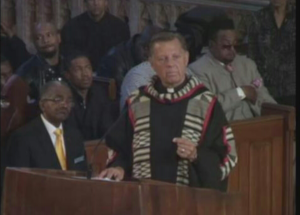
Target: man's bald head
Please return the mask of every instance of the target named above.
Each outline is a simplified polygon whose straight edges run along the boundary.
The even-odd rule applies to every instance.
[[[39,53],[46,58],[50,58],[52,57],[59,52],[59,45],[61,41],[60,35],[56,27],[53,23],[49,22],[39,22],[34,25],[33,32],[33,40],[36,48]]]

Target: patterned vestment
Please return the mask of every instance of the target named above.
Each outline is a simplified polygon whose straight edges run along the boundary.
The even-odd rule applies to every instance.
[[[111,162],[110,166],[120,166],[125,169],[126,175],[140,179],[144,178],[158,180],[184,185],[199,187],[213,188],[223,190],[222,181],[226,179],[232,168],[236,165],[237,159],[235,147],[235,143],[232,131],[228,124],[223,111],[215,96],[197,79],[190,75],[182,85],[174,89],[174,92],[170,93],[162,85],[157,76],[154,76],[150,84],[132,93],[128,100],[128,110],[112,134],[107,137],[106,141],[108,146],[116,151],[116,155]],[[180,158],[176,153],[177,145],[172,141],[174,137],[179,137],[188,139],[197,146],[198,158],[193,162]]]

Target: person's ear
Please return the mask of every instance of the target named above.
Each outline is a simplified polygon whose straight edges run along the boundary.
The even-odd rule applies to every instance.
[[[40,108],[43,114],[44,111],[44,106],[45,104],[43,100],[41,99],[40,98],[39,105]]]

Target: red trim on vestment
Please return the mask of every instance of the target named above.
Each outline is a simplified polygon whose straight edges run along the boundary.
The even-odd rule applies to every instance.
[[[231,150],[231,147],[228,142],[226,136],[226,128],[227,130],[226,126],[223,126],[223,142],[224,144],[227,148],[227,153],[228,155]]]
[[[202,84],[201,84],[199,85],[198,85],[194,88],[191,90],[186,94],[181,97],[171,100],[171,102],[177,102],[184,99],[189,97],[193,95],[195,91],[196,91],[201,88],[206,87]]]
[[[203,138],[207,129],[207,127],[211,117],[213,109],[217,100],[216,96],[215,98],[214,96],[207,111],[205,118],[202,132],[200,142],[199,140],[199,145],[201,144],[204,138]]]
[[[131,105],[133,103],[130,103],[130,99],[126,99],[128,100],[126,101],[128,106],[128,112],[129,118],[134,129],[135,121],[133,111],[132,112]]]
[[[223,142],[227,149],[227,153],[224,159],[223,158],[223,162],[222,166],[223,165],[227,162],[229,162],[229,158],[227,156],[230,152],[231,151],[231,147],[228,142],[226,136],[226,128],[227,130],[226,126],[223,126]]]
[[[145,88],[145,93],[146,93],[157,100],[158,101],[164,104],[169,102],[174,103],[180,101],[193,95],[195,91],[199,90],[201,88],[205,87],[204,84],[200,84],[198,85],[192,89],[186,94],[178,98],[170,100],[165,99],[161,99],[152,95],[148,90],[148,86],[146,87]]]

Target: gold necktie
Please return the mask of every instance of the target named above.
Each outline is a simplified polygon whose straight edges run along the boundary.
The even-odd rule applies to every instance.
[[[56,140],[55,147],[56,153],[60,163],[62,169],[64,170],[68,169],[66,167],[66,159],[63,149],[63,143],[62,139],[63,137],[62,133],[63,133],[61,129],[56,129],[56,131],[54,132],[56,136]]]

